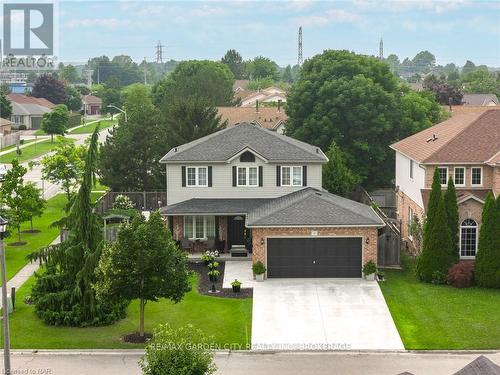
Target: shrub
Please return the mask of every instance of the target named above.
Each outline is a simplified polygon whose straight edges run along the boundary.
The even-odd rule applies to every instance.
[[[126,210],[133,209],[135,208],[133,203],[130,198],[124,195],[120,194],[121,195],[117,195],[115,199],[113,204],[113,208],[116,209]]]
[[[262,262],[261,261],[257,261],[257,262],[253,264],[252,269],[254,274],[258,275],[263,274],[266,272],[266,268]]]
[[[142,369],[144,375],[209,375],[215,373],[217,368],[213,361],[213,354],[210,348],[211,344],[208,338],[199,330],[190,325],[176,329],[174,329],[167,324],[161,324],[154,332],[153,338],[146,347],[144,356],[139,363]]]
[[[369,275],[375,273],[377,269],[375,263],[371,260],[367,262],[366,262],[363,267],[363,274],[365,275]]]
[[[27,126],[23,124],[21,124],[18,126],[18,130],[26,130],[27,128]]]
[[[434,284],[438,284],[438,285],[447,283],[446,282],[447,278],[446,274],[440,271],[434,271],[432,274],[431,282]]]
[[[242,283],[238,280],[236,278],[232,283],[231,281],[231,286],[241,286]]]
[[[472,262],[461,262],[454,265],[449,269],[447,279],[448,284],[458,288],[462,288],[469,287],[472,285],[474,273],[474,266]]]

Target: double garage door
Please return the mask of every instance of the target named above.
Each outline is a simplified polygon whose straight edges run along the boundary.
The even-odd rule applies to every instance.
[[[312,277],[347,278],[357,278],[361,277],[362,251],[362,238],[349,237],[345,238],[267,238],[267,278],[308,278]]]

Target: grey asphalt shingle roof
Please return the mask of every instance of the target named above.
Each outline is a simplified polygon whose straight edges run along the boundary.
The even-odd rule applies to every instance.
[[[264,199],[201,199],[195,198],[165,207],[161,209],[162,213],[168,215],[212,214],[247,214],[247,227],[260,226],[320,226],[324,225],[329,226],[333,225],[346,226],[384,226],[384,223],[369,206],[341,197],[309,187],[281,197]]]
[[[312,225],[316,226],[327,225],[355,226],[364,225],[375,225],[384,226],[382,219],[375,213],[371,207],[348,199],[309,187],[301,190],[272,200],[249,212],[247,219],[247,226],[283,226]]]
[[[500,367],[484,356],[482,355],[466,366],[462,369],[452,375],[500,375]]]
[[[246,214],[254,208],[267,202],[272,199],[218,199],[194,198],[165,207],[160,210],[162,214],[171,215],[196,214]]]
[[[297,140],[260,127],[249,123],[242,123],[237,126],[228,128],[191,142],[172,149],[161,160],[162,162],[205,161],[222,162],[226,161],[248,147],[269,161],[283,161],[326,162],[327,158],[319,148]]]

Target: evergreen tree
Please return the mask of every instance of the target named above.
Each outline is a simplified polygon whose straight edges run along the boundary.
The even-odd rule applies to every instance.
[[[459,254],[459,225],[458,221],[459,219],[458,208],[455,185],[454,186],[453,178],[450,176],[447,187],[447,189],[444,195],[444,201],[448,224],[453,243],[452,256],[455,260],[458,260]]]
[[[197,96],[187,98],[177,99],[165,108],[163,112],[165,121],[168,142],[171,147],[175,147],[187,143],[223,129],[228,125],[226,121],[222,122],[221,117],[218,113],[217,109],[211,105],[209,101]]]
[[[442,276],[446,275],[449,267],[453,262],[452,251],[453,247],[453,243],[448,223],[445,207],[444,200],[441,193],[441,186],[438,171],[436,168],[434,175],[432,188],[427,209],[427,217],[424,229],[423,244],[423,250],[418,260],[417,269],[418,276],[422,281],[431,282],[436,278],[436,272]]]
[[[323,175],[323,187],[331,193],[343,196],[353,191],[359,181],[359,177],[350,170],[346,164],[343,152],[333,140],[326,154],[329,160],[323,167],[322,171]]]
[[[496,201],[490,191],[485,201],[482,214],[482,220],[479,237],[478,251],[476,255],[475,274],[477,284],[483,287],[500,288],[500,197]]]
[[[82,326],[109,324],[124,316],[125,312],[126,302],[118,301],[97,302],[93,285],[96,280],[96,269],[100,257],[103,241],[100,220],[93,211],[93,205],[91,195],[91,189],[95,182],[95,177],[98,147],[98,131],[97,127],[91,137],[89,148],[87,152],[83,177],[79,190],[71,205],[68,216],[65,221],[69,232],[68,239],[58,244],[33,253],[28,257],[33,261],[38,260],[45,263],[42,273],[37,275],[36,281],[32,289],[32,295],[37,315],[46,323],[51,325]]]

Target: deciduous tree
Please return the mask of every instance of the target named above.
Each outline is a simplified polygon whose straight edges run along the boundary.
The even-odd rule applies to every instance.
[[[142,216],[135,217],[130,224],[124,223],[119,230],[117,240],[110,245],[106,247],[99,262],[98,282],[96,284],[97,296],[101,301],[115,300],[119,301],[139,299],[140,314],[139,335],[144,338],[144,324],[145,308],[147,301],[156,302],[161,298],[166,298],[176,303],[180,302],[186,293],[190,290],[189,275],[187,268],[187,256],[181,252],[162,219],[160,212],[153,212],[147,222]]]
[[[53,138],[54,134],[60,135],[64,135],[66,131],[68,125],[69,117],[69,113],[67,107],[63,104],[55,106],[50,112],[45,113],[42,117],[41,127],[46,133],[51,135],[51,142],[53,142]]]
[[[241,55],[234,49],[229,49],[221,60],[222,63],[228,66],[231,71],[236,79],[242,79],[244,75],[245,66],[242,59]]]
[[[32,92],[32,96],[38,98],[44,98],[55,104],[61,104],[67,102],[67,95],[64,83],[51,74],[43,74],[38,76],[33,86]]]
[[[22,203],[27,214],[30,224],[31,232],[34,232],[33,221],[33,217],[39,217],[42,215],[46,205],[46,201],[43,198],[41,189],[38,188],[35,183],[31,182],[24,185],[21,193],[22,199]]]

